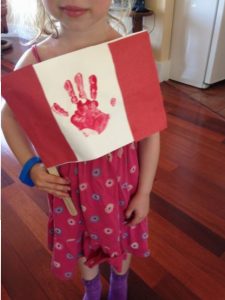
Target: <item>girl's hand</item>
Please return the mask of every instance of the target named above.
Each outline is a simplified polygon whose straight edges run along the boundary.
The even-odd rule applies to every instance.
[[[44,164],[38,163],[33,166],[30,172],[30,176],[36,187],[41,190],[51,194],[54,196],[61,198],[68,197],[70,197],[69,193],[68,193],[71,189],[69,185],[69,181],[61,177],[49,174],[43,165]]]
[[[150,207],[150,201],[149,194],[146,194],[136,193],[133,197],[129,204],[127,209],[125,213],[125,215],[129,225],[131,226],[135,225],[139,223],[148,215]]]

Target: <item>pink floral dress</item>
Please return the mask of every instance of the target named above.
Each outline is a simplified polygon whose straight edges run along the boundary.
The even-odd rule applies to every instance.
[[[145,257],[149,256],[148,241],[148,222],[146,217],[142,222],[135,226],[128,226],[125,219],[125,212],[132,197],[135,193],[138,184],[139,172],[138,158],[136,144],[132,143],[97,159],[91,161],[75,163],[70,163],[63,165],[58,168],[59,172],[62,177],[69,178],[71,182],[71,196],[79,215],[74,217],[70,215],[62,200],[49,194],[49,204],[50,210],[48,228],[48,245],[52,252],[52,269],[55,275],[61,279],[71,279],[73,275],[78,259],[83,256],[87,259],[86,264],[90,267],[106,261],[113,266],[116,270],[120,271],[122,266],[122,262],[128,252],[134,255]],[[40,60],[37,49],[33,46],[32,51],[38,63]]]
[[[131,227],[127,225],[125,218],[125,211],[137,187],[139,170],[138,165],[137,149],[133,143],[98,159],[86,162],[74,163],[70,163],[59,167],[59,172],[62,177],[70,178],[72,191],[71,196],[78,213],[77,217],[72,217],[67,210],[62,200],[53,196],[49,196],[50,209],[49,224],[49,248],[53,251],[52,262],[52,268],[54,273],[59,277],[63,279],[68,279],[73,276],[74,268],[79,257],[84,256],[87,258],[86,264],[90,267],[106,261],[120,271],[122,265],[122,261],[126,256],[127,252],[140,256],[145,257],[149,256],[148,243],[148,227],[147,218],[137,225]]]

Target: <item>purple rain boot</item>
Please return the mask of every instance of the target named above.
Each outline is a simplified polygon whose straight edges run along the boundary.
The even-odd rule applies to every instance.
[[[84,283],[85,290],[85,294],[83,298],[83,300],[100,300],[101,298],[101,293],[102,287],[100,278],[100,274],[97,274],[96,277],[91,280],[86,280],[82,279],[83,285]]]
[[[110,282],[110,285],[109,292],[107,300],[127,300],[127,294],[128,282],[127,282],[129,270],[125,274],[121,275],[116,274],[112,267],[111,269]]]

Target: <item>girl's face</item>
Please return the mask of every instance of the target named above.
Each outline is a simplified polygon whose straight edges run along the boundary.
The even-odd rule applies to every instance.
[[[111,2],[111,0],[42,0],[44,6],[47,11],[51,15],[60,22],[63,27],[76,30],[83,30],[87,29],[96,24],[106,20],[108,12]]]

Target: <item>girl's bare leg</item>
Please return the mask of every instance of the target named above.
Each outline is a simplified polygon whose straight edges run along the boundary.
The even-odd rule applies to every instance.
[[[98,265],[92,268],[90,268],[84,264],[84,263],[86,259],[83,257],[79,259],[79,265],[81,273],[82,281],[85,289],[85,293],[83,299],[84,300],[100,300],[101,298],[101,294],[102,286],[99,271],[99,267]]]
[[[99,267],[98,265],[91,268],[90,268],[84,264],[84,263],[86,259],[83,257],[81,257],[78,262],[81,273],[81,277],[85,280],[91,280],[96,277],[99,272]]]
[[[124,260],[123,261],[122,269],[120,273],[118,272],[113,268],[114,272],[119,275],[122,275],[126,273],[129,269],[131,261],[132,255],[133,254],[127,253],[127,258]]]

